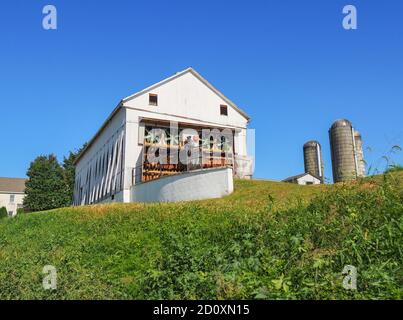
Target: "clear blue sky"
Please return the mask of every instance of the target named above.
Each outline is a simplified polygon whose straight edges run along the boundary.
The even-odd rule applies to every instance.
[[[280,179],[303,172],[302,146],[307,140],[316,139],[322,143],[327,177],[331,178],[331,169],[328,130],[333,121],[339,118],[348,118],[362,134],[365,146],[373,150],[365,152],[366,161],[382,170],[386,163],[381,159],[395,143],[403,145],[403,0],[386,0],[356,1],[351,0],[211,1],[88,1],[58,0],[36,1],[7,0],[0,3],[0,176],[24,177],[30,161],[40,154],[56,153],[59,159],[91,138],[120,99],[189,66],[193,67],[225,94],[250,114],[252,120],[250,127],[256,129],[256,178]],[[42,27],[42,7],[52,3],[58,8],[58,31],[45,31]],[[342,7],[348,4],[356,5],[358,12],[358,30],[347,31],[342,28]],[[393,157],[396,162],[403,163],[401,152]]]

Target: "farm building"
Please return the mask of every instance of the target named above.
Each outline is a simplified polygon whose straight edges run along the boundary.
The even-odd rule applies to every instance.
[[[15,178],[0,178],[0,208],[5,207],[7,210],[9,216],[15,216],[17,213],[17,209],[22,208],[23,206],[23,200],[25,196],[25,179]]]
[[[246,135],[249,116],[232,102],[191,67],[143,90],[121,100],[105,122],[76,160],[76,171],[74,197],[74,204],[79,205],[113,201],[128,202],[176,201],[220,197],[233,191],[233,175],[242,178],[251,178],[253,169],[253,159],[247,155]]]
[[[300,185],[304,185],[321,184],[321,179],[318,178],[309,173],[305,173],[298,175],[287,178],[282,181],[284,182],[295,183]]]

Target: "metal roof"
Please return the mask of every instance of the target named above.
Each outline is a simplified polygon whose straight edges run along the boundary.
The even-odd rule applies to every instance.
[[[337,120],[332,124],[331,129],[338,127],[352,127],[352,125],[350,121],[346,119],[339,119]]]
[[[303,147],[304,148],[312,147],[316,147],[317,145],[321,146],[319,142],[314,140],[313,140],[306,142]]]

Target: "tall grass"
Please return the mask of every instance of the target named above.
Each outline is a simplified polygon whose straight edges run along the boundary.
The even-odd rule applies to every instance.
[[[236,181],[236,194],[217,200],[172,204],[146,205],[141,204],[98,206],[62,209],[49,212],[26,215],[0,222],[0,298],[71,299],[326,299],[402,299],[402,254],[403,203],[402,174],[392,173],[378,177],[335,186],[301,187],[287,184],[258,181]],[[58,269],[58,289],[52,292],[42,290],[42,267],[49,264]],[[345,290],[342,285],[343,277],[341,273],[345,265],[353,265],[358,269],[357,290]]]

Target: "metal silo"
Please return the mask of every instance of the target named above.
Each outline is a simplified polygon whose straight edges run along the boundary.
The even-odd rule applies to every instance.
[[[324,168],[321,147],[320,143],[316,141],[309,141],[304,144],[303,148],[304,160],[305,172],[313,175],[320,179],[323,184],[324,182]]]
[[[351,123],[345,119],[335,121],[329,130],[329,134],[331,150],[333,177],[334,182],[340,182],[355,179],[357,176],[357,160],[355,150],[354,130]]]
[[[355,149],[356,153],[355,151],[357,162],[357,176],[360,177],[364,177],[365,175],[365,164],[363,152],[363,146],[361,134],[357,131],[354,131]]]

